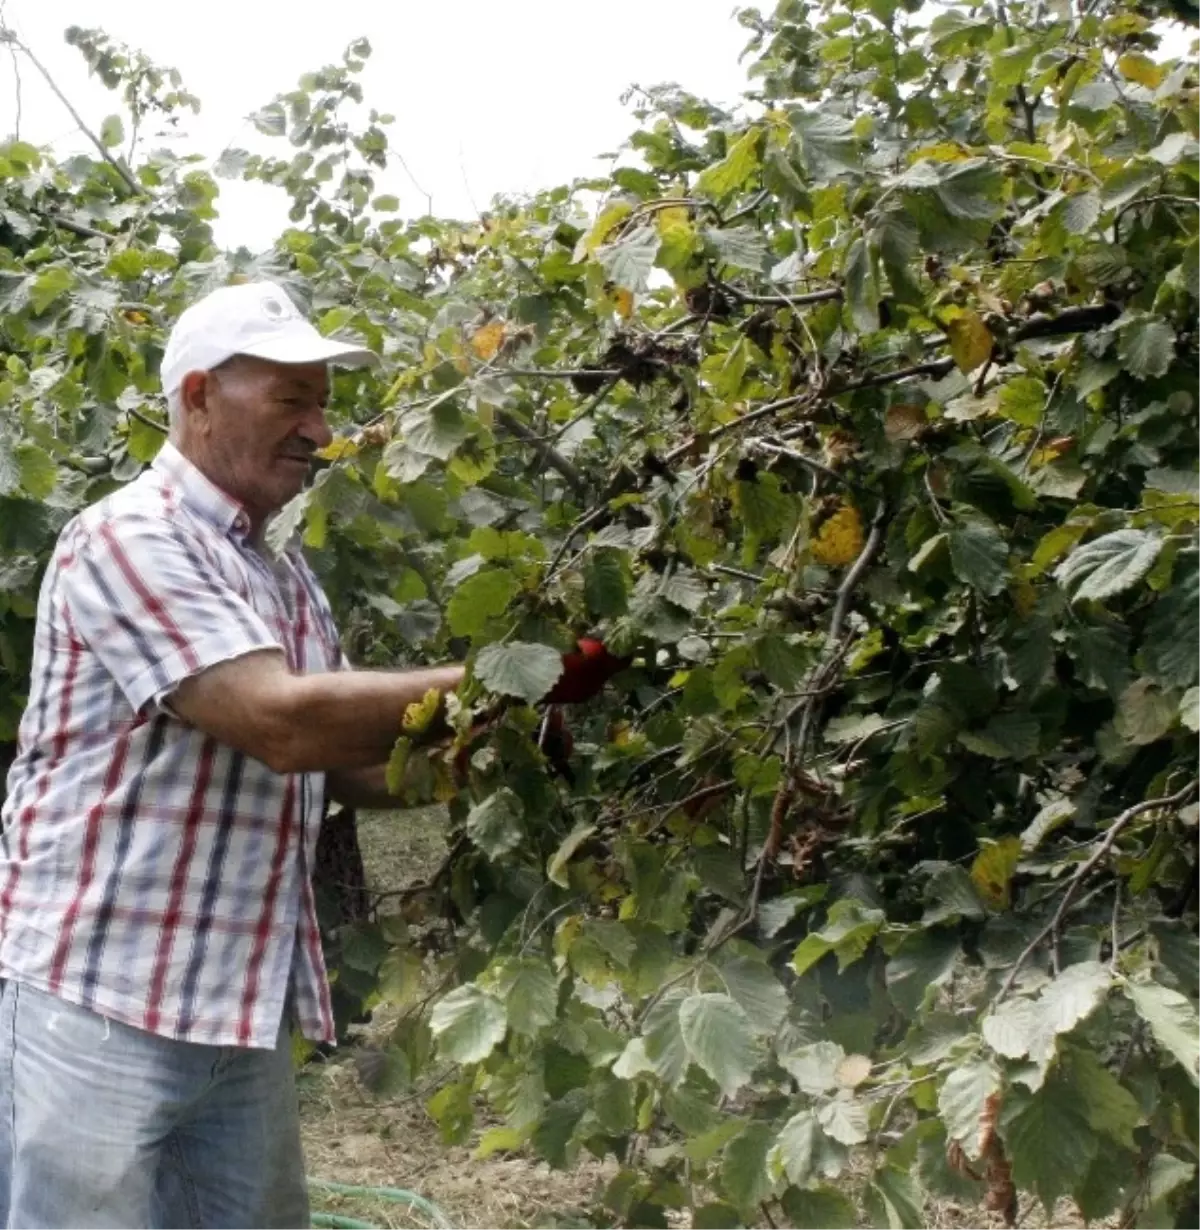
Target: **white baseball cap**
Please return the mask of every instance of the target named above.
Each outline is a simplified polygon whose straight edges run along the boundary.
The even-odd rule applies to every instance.
[[[367,366],[379,362],[375,353],[355,342],[321,335],[303,315],[283,288],[271,281],[257,281],[222,287],[200,299],[181,314],[167,341],[160,372],[163,393],[169,396],[181,386],[184,376],[191,371],[208,371],[235,355],[243,354],[286,364],[332,362],[351,367]]]

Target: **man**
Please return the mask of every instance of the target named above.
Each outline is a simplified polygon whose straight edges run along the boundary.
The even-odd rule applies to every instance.
[[[39,598],[31,690],[9,779],[0,844],[0,1206],[4,1225],[25,1227],[308,1226],[309,1220],[288,1035],[293,1018],[311,1040],[333,1042],[334,1032],[310,877],[325,792],[350,806],[387,805],[384,767],[408,703],[460,684],[461,666],[391,673],[347,671],[327,600],[297,549],[274,557],[262,540],[266,521],[303,488],[314,451],[327,444],[328,364],[370,364],[370,351],[318,335],[279,286],[258,282],[219,289],[183,313],[168,341],[161,372],[170,411],[170,439],[142,477],[86,510],[62,531]]]

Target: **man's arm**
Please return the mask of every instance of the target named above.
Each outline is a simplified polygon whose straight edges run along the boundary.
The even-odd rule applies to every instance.
[[[299,675],[290,673],[280,652],[253,652],[212,666],[182,681],[169,698],[169,706],[180,718],[215,738],[257,758],[279,773],[355,770],[377,772],[382,785],[382,770],[400,733],[403,710],[433,688],[446,693],[461,684],[465,669],[457,665],[394,672],[346,671]],[[370,784],[371,777],[358,779],[360,785]]]

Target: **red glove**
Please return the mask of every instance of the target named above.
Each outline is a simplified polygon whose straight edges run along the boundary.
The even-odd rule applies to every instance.
[[[577,643],[580,651],[563,654],[563,673],[543,702],[549,704],[572,704],[585,702],[595,697],[609,680],[630,665],[631,657],[619,658],[609,653],[603,642],[592,638],[580,638]]]

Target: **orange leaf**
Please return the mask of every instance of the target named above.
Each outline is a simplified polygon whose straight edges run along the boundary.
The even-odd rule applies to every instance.
[[[501,320],[494,320],[482,326],[472,335],[471,346],[477,357],[483,361],[487,361],[494,357],[503,342],[505,335],[505,323]]]
[[[844,566],[853,562],[862,550],[864,539],[862,521],[856,508],[849,504],[844,504],[821,524],[813,541],[812,548],[813,557],[819,562],[831,566]]]
[[[634,305],[634,296],[630,290],[623,288],[617,288],[613,297],[617,314],[624,319],[629,319],[632,314]]]

